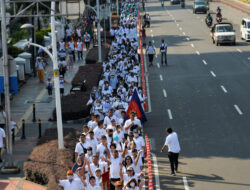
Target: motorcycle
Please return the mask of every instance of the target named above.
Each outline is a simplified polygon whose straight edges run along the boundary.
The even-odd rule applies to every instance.
[[[219,13],[216,14],[216,19],[217,23],[221,23],[222,21],[222,15]]]
[[[181,3],[181,7],[184,8],[185,8],[185,2],[183,0]]]
[[[211,27],[212,26],[212,22],[213,22],[212,18],[206,18],[205,21],[208,27]]]

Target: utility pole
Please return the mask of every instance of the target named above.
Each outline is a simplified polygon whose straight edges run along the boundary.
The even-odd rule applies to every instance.
[[[1,26],[2,42],[2,46],[3,68],[4,82],[5,102],[6,121],[6,125],[7,143],[7,147],[8,161],[7,166],[13,166],[13,161],[12,156],[13,152],[12,147],[11,125],[10,118],[11,118],[10,113],[10,108],[9,89],[9,80],[8,61],[7,41],[6,28],[6,7],[5,0],[1,0]]]
[[[117,15],[119,15],[119,0],[116,0],[116,3]]]
[[[101,37],[100,24],[100,20],[101,22],[100,17],[100,5],[99,0],[96,0],[97,10],[98,26],[97,24],[98,39],[98,62],[102,62],[102,58],[101,47]]]
[[[53,61],[54,79],[55,94],[56,104],[56,109],[57,123],[58,141],[58,147],[59,149],[63,149],[64,148],[63,137],[62,115],[61,110],[61,100],[59,88],[59,72],[57,58],[57,44],[56,40],[55,23],[55,1],[52,1],[51,4],[51,28],[52,46]]]

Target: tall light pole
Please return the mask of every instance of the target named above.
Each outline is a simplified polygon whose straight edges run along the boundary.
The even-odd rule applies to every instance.
[[[116,0],[116,3],[117,15],[119,15],[119,0]]]
[[[100,5],[99,0],[96,0],[97,10],[97,14],[98,22],[97,26],[98,38],[98,62],[101,62],[102,61],[101,46],[101,37],[100,24],[100,20],[101,22],[100,17]]]
[[[56,105],[56,109],[57,123],[58,141],[58,147],[59,149],[63,149],[64,148],[63,137],[63,128],[62,121],[61,104],[61,100],[59,88],[59,72],[57,58],[57,44],[56,40],[55,23],[55,1],[52,1],[51,4],[51,28],[52,46],[53,61],[54,79],[55,95]]]
[[[7,143],[7,147],[8,161],[6,167],[4,167],[0,170],[3,172],[6,171],[10,169],[11,173],[15,173],[19,171],[19,168],[13,165],[13,161],[12,154],[13,154],[11,132],[11,120],[10,122],[11,114],[10,109],[10,105],[9,82],[9,78],[8,59],[7,43],[6,26],[6,7],[5,0],[1,0],[1,24],[2,44],[2,53],[3,61],[2,59],[3,65],[4,85],[5,99],[5,103],[6,121],[6,125]],[[11,170],[11,168],[13,169],[15,170]]]

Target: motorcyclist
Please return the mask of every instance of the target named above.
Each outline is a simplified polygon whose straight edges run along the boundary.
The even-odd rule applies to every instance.
[[[185,6],[185,0],[181,0],[180,2],[183,9]]]
[[[219,6],[218,6],[216,11],[216,15],[221,15],[221,10]]]
[[[206,17],[206,24],[207,24],[211,25],[213,20],[213,19],[210,13],[208,13]]]

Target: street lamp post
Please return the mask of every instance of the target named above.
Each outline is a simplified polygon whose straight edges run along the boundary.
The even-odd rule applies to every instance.
[[[101,39],[100,24],[100,7],[99,0],[96,0],[97,10],[97,14],[98,22],[97,26],[98,36],[98,62],[101,62],[102,60],[101,45]]]
[[[2,59],[3,65],[4,83],[5,103],[6,120],[7,146],[8,161],[6,166],[1,168],[2,173],[8,172],[12,173],[16,173],[19,172],[19,168],[16,166],[14,166],[13,160],[12,156],[13,156],[11,128],[11,119],[10,105],[9,82],[9,78],[8,59],[7,41],[6,28],[6,7],[5,0],[1,0],[1,23],[2,43],[2,53],[3,61]]]
[[[64,148],[63,137],[62,115],[61,110],[61,102],[59,86],[59,72],[57,58],[57,45],[56,41],[55,22],[55,1],[52,1],[51,4],[51,28],[52,46],[53,63],[54,77],[55,94],[56,104],[56,109],[57,123],[58,141],[58,145],[59,149],[63,149]]]

